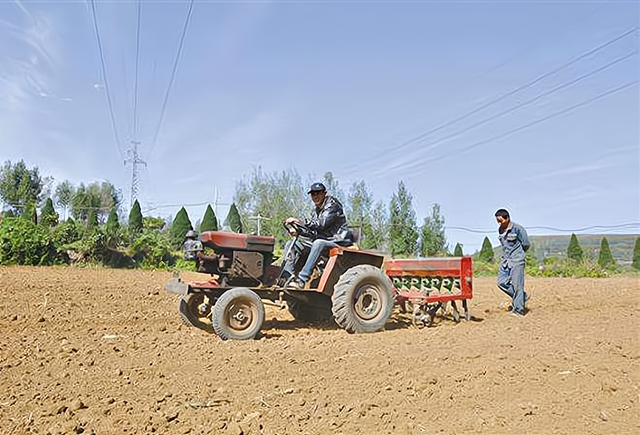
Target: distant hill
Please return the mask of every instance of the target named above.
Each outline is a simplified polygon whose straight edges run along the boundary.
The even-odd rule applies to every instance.
[[[596,235],[580,235],[576,234],[580,245],[585,254],[586,258],[597,260],[598,255],[602,238],[606,237],[609,243],[612,254],[615,260],[620,264],[626,264],[631,263],[635,241],[640,235],[636,234],[620,235],[616,234]],[[530,236],[534,251],[536,257],[541,260],[548,257],[566,257],[567,248],[570,240],[570,235],[565,235],[561,236]],[[501,253],[501,247],[494,248],[494,252],[499,256]]]

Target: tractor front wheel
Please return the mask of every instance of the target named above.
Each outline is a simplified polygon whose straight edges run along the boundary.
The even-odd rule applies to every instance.
[[[179,302],[179,312],[182,321],[185,325],[195,327],[210,333],[214,333],[211,321],[211,310],[215,301],[212,301],[212,297],[206,295],[201,293],[192,293],[181,296]]]
[[[258,295],[254,292],[247,288],[234,288],[222,294],[218,299],[213,309],[212,320],[214,332],[223,340],[233,339],[236,340],[245,340],[255,338],[264,323],[265,315],[264,304]]]
[[[393,311],[394,301],[391,281],[381,270],[371,265],[358,265],[347,270],[339,279],[334,288],[332,299],[332,309],[335,321],[341,327],[351,333],[367,333],[379,331],[383,328]]]

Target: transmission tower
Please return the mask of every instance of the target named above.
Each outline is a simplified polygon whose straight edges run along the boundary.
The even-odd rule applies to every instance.
[[[130,200],[130,206],[132,207],[134,203],[137,199],[138,191],[139,180],[138,173],[138,166],[143,164],[146,168],[146,162],[140,159],[138,152],[138,146],[141,142],[136,140],[131,140],[132,149],[128,150],[128,153],[130,157],[125,160],[125,163],[130,162],[132,165],[131,195]]]

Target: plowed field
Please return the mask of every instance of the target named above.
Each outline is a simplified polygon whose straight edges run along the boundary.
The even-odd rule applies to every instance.
[[[470,321],[457,324],[450,318],[439,318],[433,327],[415,329],[401,315],[394,315],[383,333],[351,335],[330,324],[307,325],[295,322],[287,311],[267,306],[267,322],[258,341],[221,341],[214,335],[181,325],[177,309],[177,298],[162,289],[170,273],[99,269],[4,267],[0,269],[0,434],[17,434],[311,434],[640,434],[640,286],[638,278],[584,279],[527,279],[532,296],[527,317],[514,318],[498,307],[503,300],[491,278],[475,278]]]

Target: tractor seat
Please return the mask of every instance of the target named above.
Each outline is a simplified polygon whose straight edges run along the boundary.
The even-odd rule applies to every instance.
[[[356,236],[351,230],[347,230],[344,234],[342,240],[336,241],[334,242],[338,245],[342,247],[348,247],[352,245],[356,242],[357,237]]]

